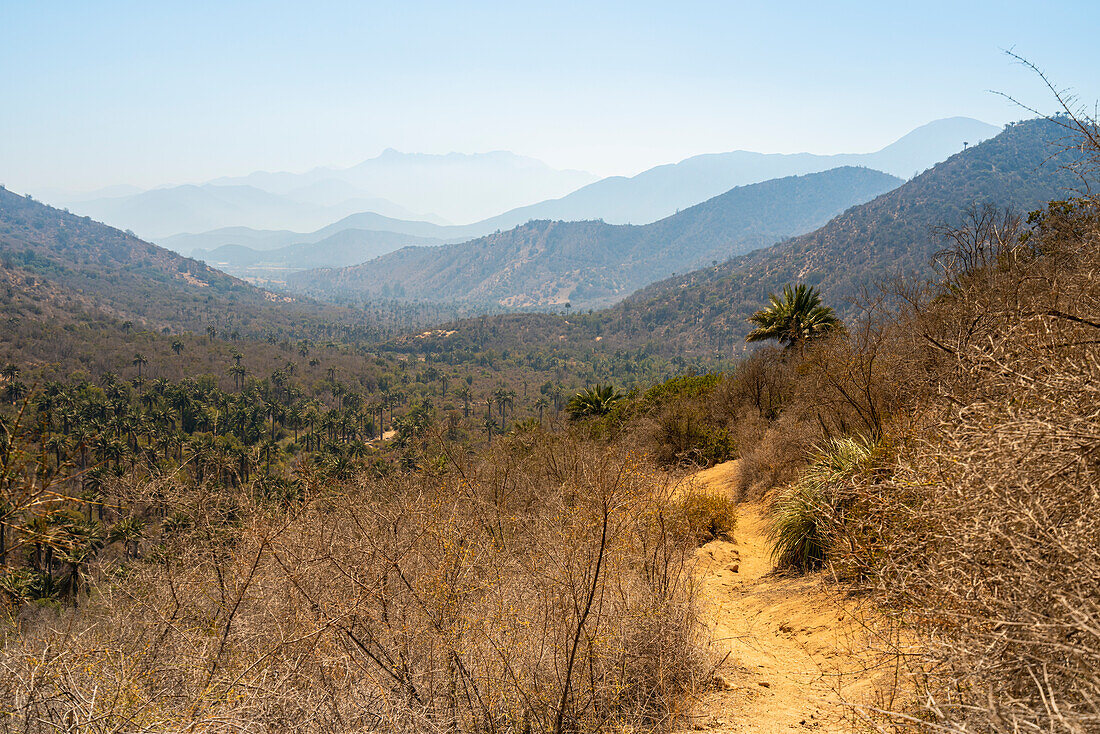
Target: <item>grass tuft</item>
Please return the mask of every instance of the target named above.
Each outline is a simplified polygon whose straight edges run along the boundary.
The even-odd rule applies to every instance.
[[[829,557],[831,531],[841,522],[844,510],[843,496],[838,487],[843,480],[866,469],[876,456],[877,444],[862,437],[846,437],[831,440],[820,450],[811,464],[801,477],[778,497],[772,509],[770,536],[773,560],[779,568],[803,572],[819,569]]]

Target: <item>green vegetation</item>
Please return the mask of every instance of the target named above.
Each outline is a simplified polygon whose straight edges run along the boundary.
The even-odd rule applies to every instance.
[[[812,287],[802,284],[792,288],[789,284],[784,286],[782,299],[769,293],[770,305],[754,313],[748,320],[757,327],[744,338],[748,342],[775,340],[785,347],[804,347],[806,343],[843,327],[831,308],[823,305],[820,294]]]
[[[576,420],[592,417],[603,416],[610,412],[614,405],[622,400],[625,396],[615,390],[612,385],[598,385],[586,388],[572,397],[567,405],[571,419]]]
[[[836,523],[843,524],[846,510],[842,497],[836,486],[859,472],[866,471],[875,456],[876,448],[873,443],[859,437],[845,437],[831,440],[812,460],[797,482],[782,491],[773,504],[771,533],[774,560],[779,568],[805,571],[819,569],[829,557]]]

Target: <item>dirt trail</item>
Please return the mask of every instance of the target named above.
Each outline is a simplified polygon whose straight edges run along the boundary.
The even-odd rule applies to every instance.
[[[820,574],[790,577],[774,575],[763,504],[743,503],[739,505],[735,542],[712,541],[698,551],[696,570],[703,613],[719,658],[728,655],[715,677],[715,687],[697,700],[688,729],[722,732],[766,733],[796,731],[851,732],[851,709],[840,702],[880,705],[893,684],[894,666],[891,658],[872,651],[858,605],[831,591]],[[736,474],[736,461],[694,475],[709,492],[724,493],[731,491]]]

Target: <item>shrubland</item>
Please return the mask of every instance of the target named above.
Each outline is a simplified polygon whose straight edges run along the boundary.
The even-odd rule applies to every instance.
[[[304,481],[296,498],[269,494],[256,482],[235,490],[211,481],[192,483],[169,477],[119,490],[105,511],[107,523],[133,517],[144,533],[96,535],[95,522],[78,512],[51,539],[27,526],[16,533],[8,553],[35,553],[44,545],[71,562],[83,542],[108,543],[81,571],[56,571],[70,579],[86,575],[92,582],[55,602],[28,604],[8,571],[0,675],[4,730],[46,731],[75,726],[97,731],[174,730],[590,731],[628,727],[665,728],[705,673],[687,564],[696,542],[688,520],[670,499],[673,483],[634,456],[568,438],[526,435],[475,458],[455,455],[441,472],[417,471],[339,481]]]

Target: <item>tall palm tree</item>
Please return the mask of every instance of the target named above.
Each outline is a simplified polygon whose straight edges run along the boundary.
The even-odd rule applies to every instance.
[[[464,409],[464,417],[469,418],[469,410],[472,399],[472,392],[468,386],[460,386],[459,388],[453,391],[453,395],[457,398],[462,401]]]
[[[492,395],[493,402],[497,405],[499,414],[501,418],[501,431],[507,431],[507,409],[512,406],[515,393],[502,386],[494,391]]]
[[[7,382],[5,386],[5,393],[9,401],[13,405],[28,394],[28,389],[25,383],[17,379],[14,379]]]
[[[534,406],[538,411],[538,416],[539,424],[542,425],[543,413],[544,409],[548,407],[550,403],[545,396],[541,396],[535,401]]]
[[[816,289],[806,284],[800,284],[794,287],[788,284],[783,289],[782,298],[769,293],[770,305],[754,313],[749,320],[756,328],[745,337],[747,342],[776,340],[784,347],[798,346],[801,350],[805,343],[842,327],[832,308],[823,305],[822,298]]]
[[[119,521],[112,527],[107,537],[109,543],[117,541],[122,542],[128,559],[138,558],[140,541],[145,537],[146,523],[141,517],[131,516]]]
[[[135,353],[134,357],[131,361],[132,364],[137,367],[138,373],[137,378],[140,383],[142,377],[142,367],[148,364],[148,360],[146,356],[140,353]]]

